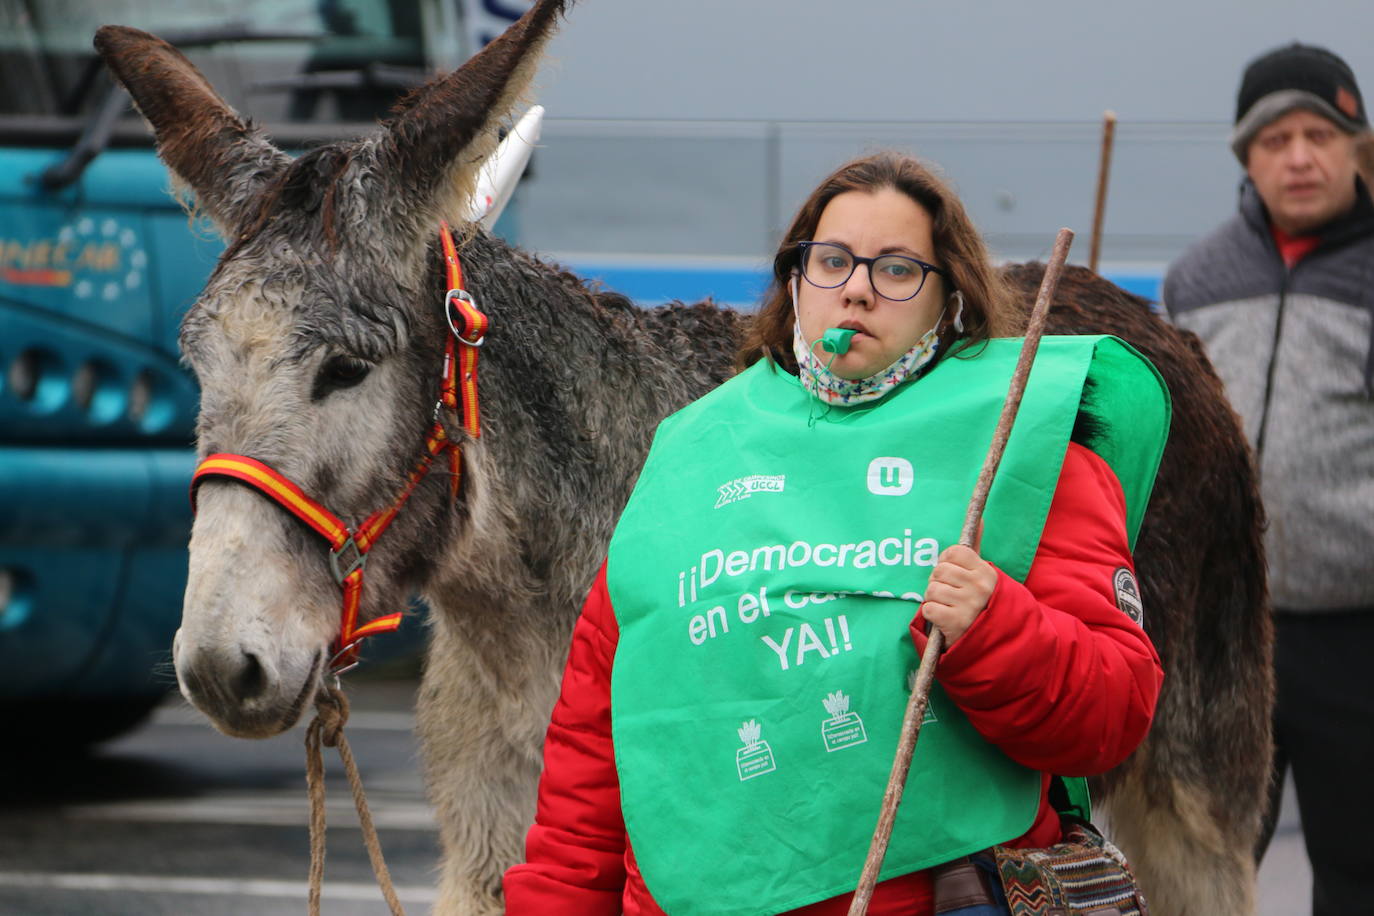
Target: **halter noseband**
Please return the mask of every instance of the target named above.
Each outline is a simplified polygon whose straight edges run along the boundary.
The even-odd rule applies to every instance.
[[[448,439],[440,420],[441,410],[460,411],[465,431],[474,439],[481,437],[477,382],[478,350],[484,342],[489,322],[464,287],[459,256],[447,223],[440,222],[440,235],[446,268],[447,288],[444,298],[445,317],[452,332],[446,338],[439,399],[435,405],[433,425],[427,435],[425,451],[397,498],[353,529],[283,475],[258,460],[240,454],[212,453],[195,468],[190,490],[193,512],[197,487],[208,477],[230,478],[253,487],[310,527],[329,543],[329,568],[343,592],[341,620],[328,668],[331,673],[340,674],[358,664],[358,646],[365,637],[398,629],[403,613],[397,612],[357,625],[364,571],[370,549],[400,510],[441,453],[447,454],[451,472],[450,499],[457,499],[462,469],[460,446]]]

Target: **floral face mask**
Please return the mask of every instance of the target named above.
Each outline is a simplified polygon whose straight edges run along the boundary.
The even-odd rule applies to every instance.
[[[824,404],[848,406],[870,402],[881,398],[910,377],[914,376],[934,359],[939,345],[937,326],[927,331],[913,346],[888,367],[868,377],[854,380],[842,378],[832,373],[829,367],[835,356],[824,362],[813,351],[819,339],[808,346],[798,324],[794,323],[793,348],[799,369],[799,377],[807,390]]]
[[[794,309],[793,351],[799,368],[799,377],[806,389],[821,402],[830,405],[852,406],[878,400],[908,379],[915,377],[934,359],[939,347],[939,329],[944,317],[944,310],[931,329],[891,365],[869,377],[854,380],[842,378],[832,373],[829,368],[835,356],[823,362],[814,352],[819,340],[808,343],[804,338]],[[962,293],[955,292],[955,329],[962,331]]]

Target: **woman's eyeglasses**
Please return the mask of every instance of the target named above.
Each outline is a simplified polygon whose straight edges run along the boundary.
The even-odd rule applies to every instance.
[[[921,291],[929,272],[947,276],[942,269],[913,257],[889,253],[875,258],[858,257],[839,244],[810,241],[798,242],[801,275],[815,287],[830,289],[840,287],[848,281],[857,266],[867,265],[870,283],[875,291],[884,298],[895,301],[905,301],[914,297]]]

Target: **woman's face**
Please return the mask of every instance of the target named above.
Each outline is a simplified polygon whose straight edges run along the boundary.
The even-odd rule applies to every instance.
[[[944,282],[939,274],[929,273],[918,295],[905,301],[893,301],[878,294],[871,284],[868,265],[857,264],[848,281],[835,288],[819,288],[799,276],[797,310],[803,337],[811,345],[829,328],[856,329],[847,352],[835,358],[829,369],[836,375],[850,380],[870,377],[893,363],[917,342],[939,320],[946,298]],[[812,241],[841,245],[855,256],[872,258],[887,254],[903,255],[942,267],[935,259],[931,217],[922,206],[897,189],[883,188],[876,191],[852,191],[838,194],[823,210]],[[814,352],[824,361],[831,356],[817,346]]]

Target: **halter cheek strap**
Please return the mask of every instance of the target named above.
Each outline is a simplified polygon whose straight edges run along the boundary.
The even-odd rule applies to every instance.
[[[328,541],[330,570],[344,593],[339,631],[333,646],[329,670],[337,675],[357,665],[359,644],[365,637],[398,629],[404,614],[398,611],[358,625],[364,571],[369,552],[430,469],[438,454],[447,453],[451,474],[450,497],[455,499],[459,491],[462,467],[460,447],[449,439],[439,418],[442,410],[460,411],[464,429],[473,439],[481,437],[477,381],[478,351],[485,340],[489,322],[464,287],[460,261],[447,223],[441,223],[440,232],[448,286],[444,299],[444,314],[452,332],[446,339],[439,398],[435,406],[433,425],[426,437],[425,450],[398,497],[353,529],[286,477],[260,461],[244,455],[217,453],[206,457],[194,471],[190,495],[194,512],[198,486],[209,477],[227,478],[254,487]]]
[[[447,223],[441,222],[440,237],[444,256],[448,287],[445,297],[445,315],[452,333],[446,338],[441,401],[443,407],[457,411],[460,407],[465,430],[473,438],[480,438],[480,417],[476,379],[479,353],[489,327],[489,318],[477,309],[475,300],[465,288],[459,256]],[[455,361],[455,350],[458,343],[464,344]]]

